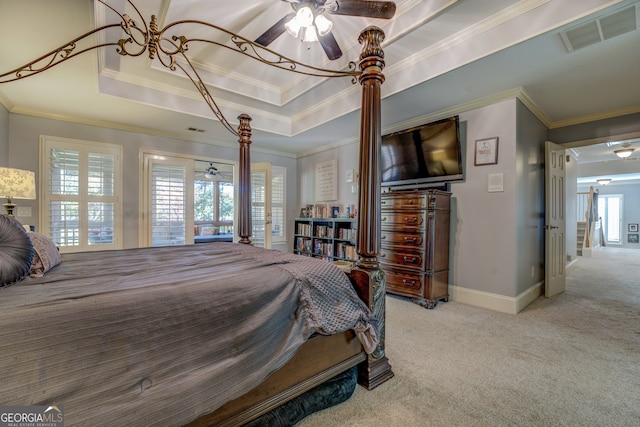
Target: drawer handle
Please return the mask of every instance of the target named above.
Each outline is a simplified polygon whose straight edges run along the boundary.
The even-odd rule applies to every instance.
[[[387,221],[387,217],[383,217],[381,220],[384,222],[385,221]]]
[[[385,235],[381,236],[381,240],[385,240],[387,237],[388,236]]]
[[[417,283],[416,282],[415,280],[409,281],[405,279],[402,280],[403,285],[408,286],[413,286]]]
[[[418,257],[412,257],[404,256],[403,259],[405,263],[410,264],[416,263],[418,261]]]
[[[407,243],[416,243],[418,239],[414,236],[415,237],[404,236],[404,241]]]
[[[404,218],[405,222],[405,223],[410,224],[414,224],[418,222],[418,218],[419,217],[415,216],[411,218],[407,217]]]

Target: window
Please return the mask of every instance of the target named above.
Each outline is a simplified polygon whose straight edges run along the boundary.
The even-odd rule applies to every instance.
[[[219,227],[220,234],[233,234],[234,204],[234,189],[233,182],[209,180],[202,180],[196,179],[194,182],[194,224],[197,226],[201,224],[209,224]]]
[[[604,195],[600,194],[598,197],[598,213],[602,220],[605,236],[608,243],[618,244],[622,243],[621,229],[622,217],[622,195]]]
[[[41,141],[41,147],[43,186],[40,192],[42,196],[42,219],[41,230],[58,244],[62,252],[73,252],[122,248],[121,203],[122,198],[121,171],[122,147],[117,145],[43,137]]]

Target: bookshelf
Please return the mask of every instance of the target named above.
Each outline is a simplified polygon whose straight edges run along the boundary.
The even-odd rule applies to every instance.
[[[355,261],[357,257],[355,249],[356,241],[356,219],[344,218],[295,218],[294,241],[293,253],[316,257],[324,259],[328,261]]]

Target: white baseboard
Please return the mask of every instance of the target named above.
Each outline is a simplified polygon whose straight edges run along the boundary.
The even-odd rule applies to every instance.
[[[460,287],[453,285],[449,285],[449,297],[451,300],[504,313],[511,314],[516,314],[532,302],[539,296],[542,295],[544,289],[543,282],[539,282],[520,294],[516,297],[509,297],[502,295]]]

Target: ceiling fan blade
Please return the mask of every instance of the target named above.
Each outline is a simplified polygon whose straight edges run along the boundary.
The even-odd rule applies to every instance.
[[[327,56],[330,60],[334,60],[339,58],[342,56],[342,52],[335,38],[331,32],[323,36],[318,36],[318,39],[321,45]]]
[[[329,9],[329,13],[340,15],[358,16],[375,18],[390,19],[395,15],[396,7],[395,3],[391,1],[356,0],[336,0]]]
[[[289,13],[282,18],[266,31],[255,40],[255,42],[261,45],[266,47],[274,41],[281,35],[286,31],[285,24],[295,16],[295,13]]]

